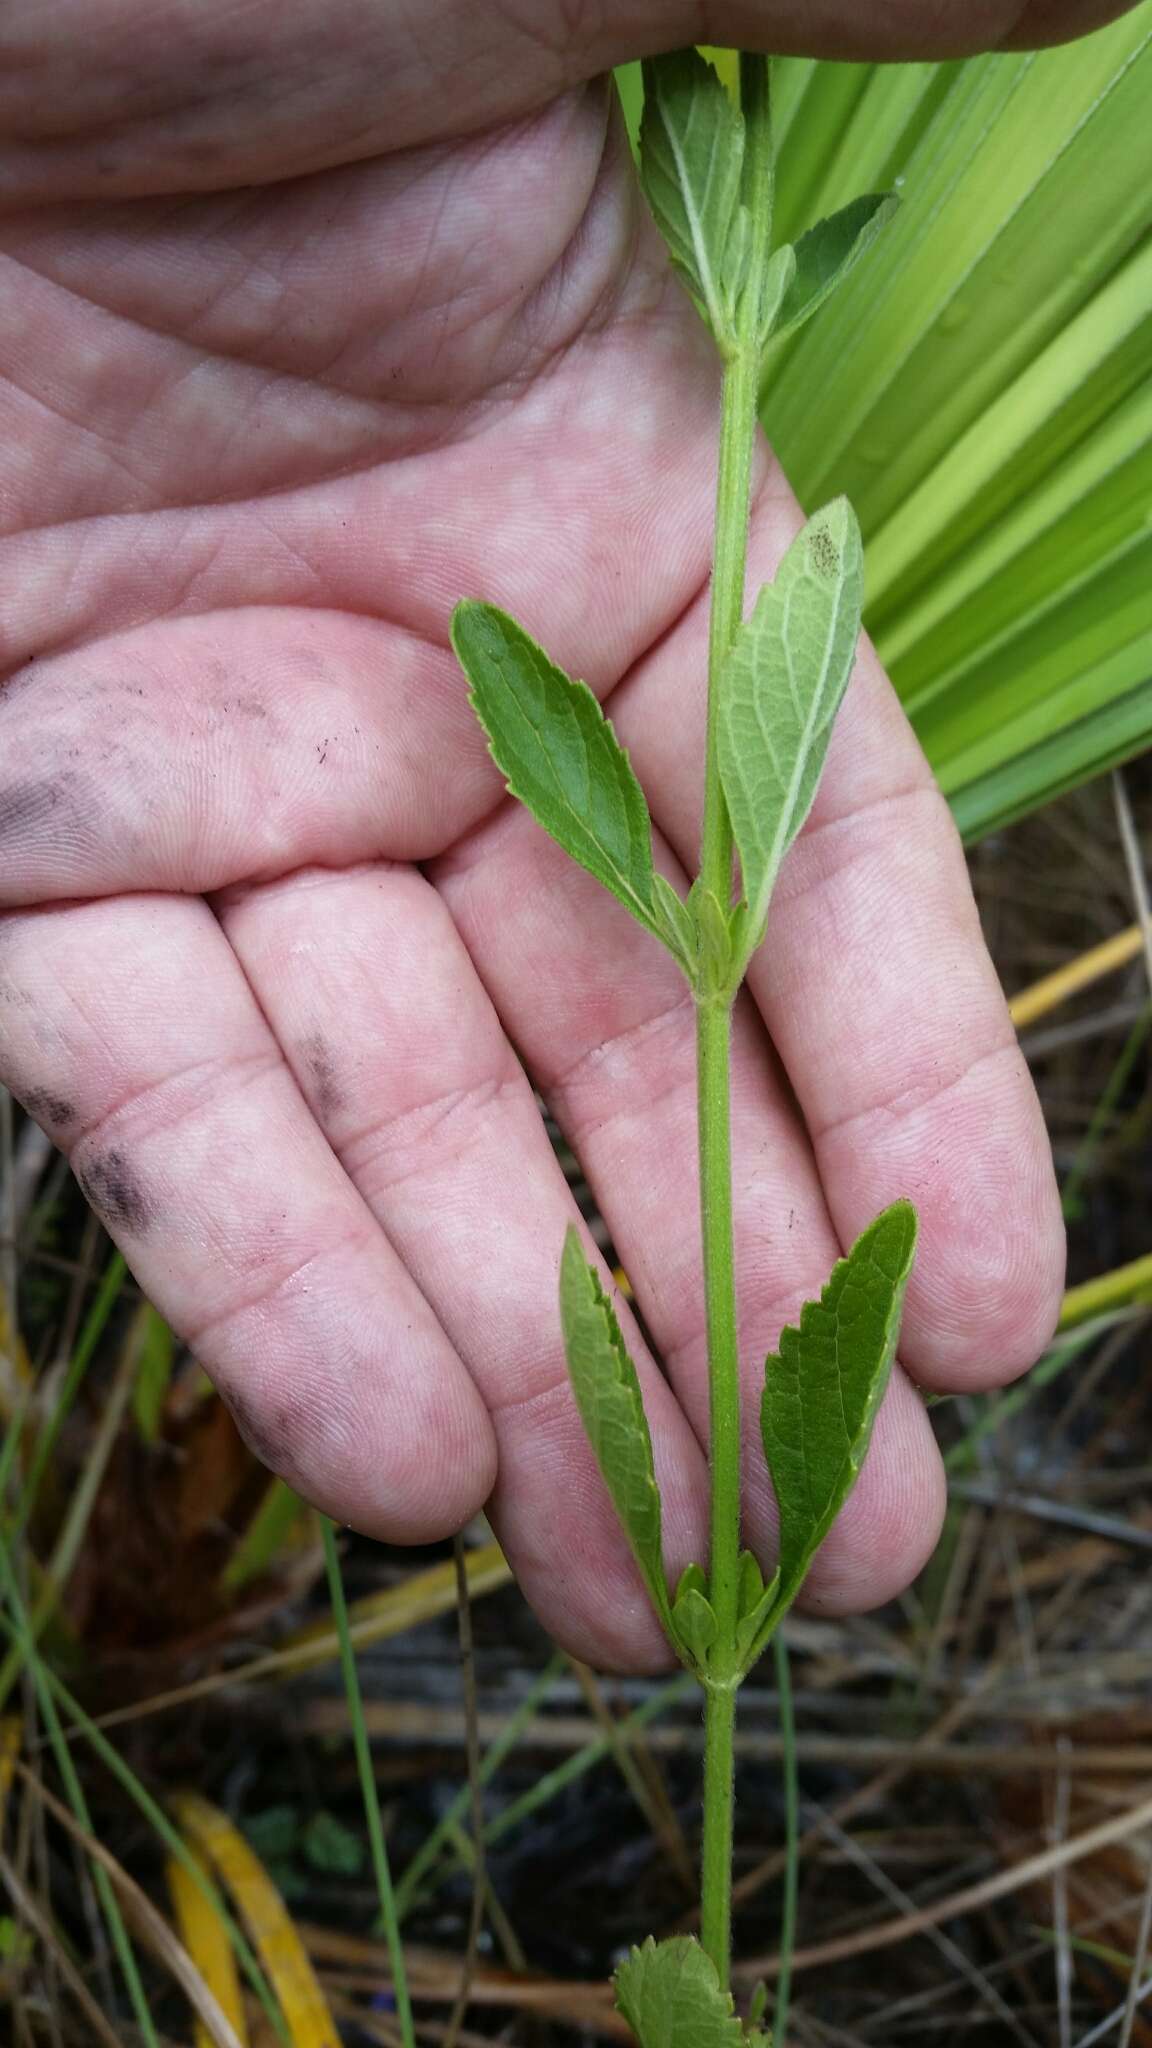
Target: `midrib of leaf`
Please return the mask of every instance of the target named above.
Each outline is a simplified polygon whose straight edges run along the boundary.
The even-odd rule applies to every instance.
[[[669,148],[676,164],[682,200],[689,223],[698,276],[703,287],[714,326],[719,329],[723,317],[713,257],[706,240],[701,213],[694,200],[694,192],[685,145],[681,144],[671,126],[666,123],[663,132],[663,139]],[[716,149],[714,142],[709,154],[708,181],[710,186],[715,170]]]
[[[787,786],[787,802],[782,811],[772,843],[768,870],[759,901],[752,914],[753,927],[758,929],[767,914],[768,901],[778,873],[808,761],[814,732],[820,727],[831,647],[834,641],[838,613],[832,609],[823,648],[820,685],[811,693],[807,718],[802,720],[802,738]],[[791,584],[785,594],[783,643],[790,693],[799,714],[800,702],[793,657],[793,637],[789,627],[791,609],[796,595],[796,584]],[[757,720],[767,749],[775,761],[770,733],[764,721],[762,708],[757,709]]]

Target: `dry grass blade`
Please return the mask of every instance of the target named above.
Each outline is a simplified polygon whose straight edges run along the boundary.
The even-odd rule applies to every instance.
[[[1090,949],[1011,998],[1009,1004],[1010,1013],[1018,1032],[1026,1029],[1075,995],[1128,964],[1140,954],[1144,943],[1141,926],[1137,923]]]
[[[18,1918],[35,1934],[52,1956],[61,1978],[84,2015],[95,2041],[104,2044],[104,2048],[123,2048],[122,2040],[88,1990],[65,1945],[58,1935],[50,1919],[27,1889],[9,1859],[0,1852],[0,1881],[8,1893]]]
[[[339,1659],[339,1638],[327,1622],[321,1622],[295,1632],[280,1649],[103,1715],[95,1724],[103,1729],[135,1721],[210,1696],[237,1685],[288,1678]],[[396,1587],[354,1603],[349,1609],[352,1646],[359,1649],[392,1637],[450,1610],[456,1598],[454,1569],[451,1561],[411,1575]],[[492,1543],[468,1554],[466,1575],[473,1600],[508,1583],[512,1573],[497,1544]]]
[[[242,1993],[234,1952],[225,1928],[188,1871],[173,1858],[166,1865],[166,1878],[179,1930],[185,1946],[233,2028],[242,2048],[249,2048],[249,2037]],[[208,2036],[198,2022],[195,2048],[208,2048]]]
[[[631,2029],[614,2007],[611,1986],[605,1983],[516,1974],[482,1964],[476,1971],[472,1989],[472,2004],[492,2008],[507,2008],[585,2028],[601,2036],[631,2043]],[[317,1964],[325,1965],[325,1980],[366,1993],[391,1987],[388,1953],[381,1943],[334,1929],[306,1924],[299,1930]],[[412,1994],[419,2001],[449,2005],[455,1997],[459,1978],[459,1956],[411,1945],[406,1948]]]
[[[92,1861],[103,1866],[137,1932],[181,1988],[216,2048],[245,2048],[196,1965],[165,1920],[121,1864],[30,1771],[27,1766],[17,1764],[18,1771],[31,1790]]]
[[[947,1920],[965,1915],[1048,1877],[1060,1867],[1071,1864],[1152,1825],[1152,1798],[1135,1808],[997,1873],[996,1875],[894,1919],[843,1937],[794,1952],[793,1970],[811,1969],[891,1947]],[[776,1956],[758,1957],[739,1966],[739,1976],[752,1979],[774,1975],[779,1964]]]
[[[997,2015],[1022,2048],[1038,2048],[1035,2038],[1012,2012],[1001,1994],[984,1973],[973,1964],[960,1947],[934,1925],[925,1930],[953,1970],[971,1984],[981,2001]],[[826,1815],[821,1814],[814,1823],[862,1870],[889,1901],[905,1912],[915,1911],[913,1903],[866,1850]]]
[[[216,1872],[236,1900],[289,2027],[293,2048],[337,2048],[338,2036],[336,2025],[300,1936],[277,1889],[258,1858],[225,1814],[194,1793],[183,1793],[171,1802],[174,1814],[192,1847]]]

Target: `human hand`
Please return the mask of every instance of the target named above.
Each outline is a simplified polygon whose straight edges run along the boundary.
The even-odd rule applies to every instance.
[[[534,1080],[580,1154],[668,1376],[630,1338],[644,1378],[673,1572],[704,1550],[706,1390],[696,1211],[693,1016],[675,968],[502,794],[446,643],[449,610],[463,593],[504,603],[610,702],[674,864],[692,865],[697,833],[717,382],[711,349],[647,225],[605,89],[577,81],[633,44],[516,23],[442,0],[417,51],[410,9],[170,9],[162,18],[107,0],[84,11],[83,63],[37,82],[69,7],[10,26],[1,229],[5,606],[0,669],[0,1072],[61,1143],[144,1287],[203,1359],[266,1462],[342,1521],[400,1541],[443,1536],[485,1501],[526,1592],[558,1639],[596,1661],[646,1666],[667,1655],[595,1472],[566,1384],[556,1305],[557,1256],[573,1206],[531,1094]],[[749,1424],[765,1349],[864,1222],[900,1193],[918,1202],[922,1244],[905,1316],[904,1366],[925,1387],[992,1385],[1026,1367],[1048,1336],[1059,1294],[1063,1244],[1042,1122],[980,934],[952,824],[892,692],[864,647],[811,821],[789,860],[738,1025],[734,1076],[737,1242]],[[869,1606],[906,1584],[936,1540],[943,1478],[919,1395],[897,1372],[861,1483],[814,1568],[807,1600],[827,1613]],[[770,575],[800,517],[765,449],[760,452],[749,583]],[[770,1554],[773,1505],[756,1444],[745,1475],[751,1541]],[[717,9],[709,33],[750,43],[762,9]],[[473,50],[445,92],[441,55],[487,26],[489,63]]]

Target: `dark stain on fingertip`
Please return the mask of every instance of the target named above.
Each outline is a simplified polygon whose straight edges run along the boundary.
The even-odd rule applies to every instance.
[[[51,818],[64,800],[64,787],[60,778],[40,778],[16,783],[0,791],[0,842],[21,832],[37,828]]]
[[[345,1096],[339,1082],[336,1061],[329,1044],[318,1030],[302,1042],[301,1051],[312,1085],[312,1092],[316,1110],[321,1119],[326,1121],[337,1115],[344,1108]]]
[[[59,1131],[76,1121],[76,1106],[67,1099],[48,1090],[38,1088],[24,1093],[22,1099],[29,1114],[47,1129]]]
[[[77,1181],[88,1202],[107,1224],[143,1236],[154,1222],[154,1209],[138,1178],[119,1149],[111,1148],[74,1167]]]
[[[221,1398],[229,1412],[239,1434],[253,1455],[269,1470],[286,1478],[295,1467],[287,1449],[292,1434],[290,1417],[269,1417],[243,1394],[231,1387],[219,1389]]]

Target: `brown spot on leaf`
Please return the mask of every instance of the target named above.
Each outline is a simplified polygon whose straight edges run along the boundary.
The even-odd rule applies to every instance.
[[[825,526],[816,526],[810,533],[810,548],[813,565],[818,574],[829,579],[836,577],[840,566],[838,552]]]

